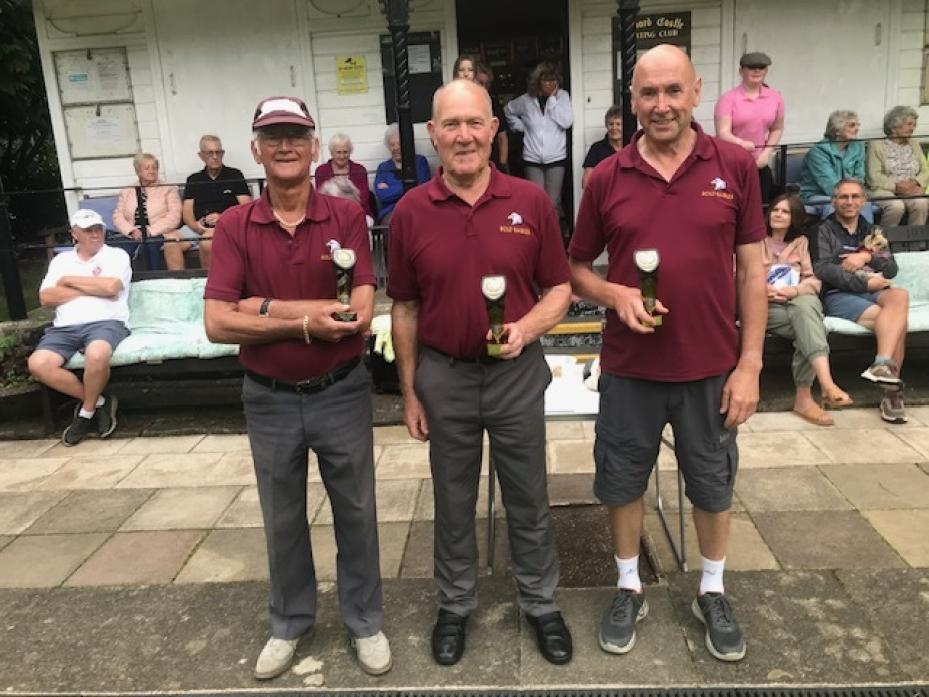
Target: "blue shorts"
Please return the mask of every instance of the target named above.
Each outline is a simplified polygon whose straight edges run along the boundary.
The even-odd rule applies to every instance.
[[[47,350],[60,354],[66,363],[78,351],[83,352],[90,343],[97,340],[106,341],[114,352],[120,342],[131,333],[123,322],[116,320],[106,320],[62,327],[48,327],[35,350]]]
[[[825,316],[832,316],[856,322],[865,311],[873,305],[877,304],[878,292],[851,293],[837,290],[830,290],[825,295],[823,300],[824,312]]]

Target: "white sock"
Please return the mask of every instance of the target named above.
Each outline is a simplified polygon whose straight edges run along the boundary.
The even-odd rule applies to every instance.
[[[709,592],[716,593],[724,593],[723,577],[725,564],[725,557],[720,560],[711,560],[701,556],[702,568],[702,573],[699,591],[700,596]]]
[[[617,587],[631,590],[637,592],[641,592],[642,586],[638,571],[638,555],[630,558],[621,558],[614,555],[618,570],[619,576],[617,583]]]
[[[96,401],[96,407],[100,407],[104,405],[106,401],[104,395],[99,395]]]
[[[93,411],[88,411],[82,407],[79,411],[79,416],[82,418],[89,419],[93,417],[95,412]]]

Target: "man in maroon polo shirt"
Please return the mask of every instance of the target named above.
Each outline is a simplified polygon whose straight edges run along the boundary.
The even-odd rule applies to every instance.
[[[391,222],[388,293],[393,299],[393,335],[404,402],[404,419],[413,438],[429,440],[435,503],[435,575],[440,607],[432,638],[433,657],[442,665],[456,664],[464,652],[466,619],[476,607],[477,561],[474,515],[480,477],[483,431],[487,429],[503,495],[520,606],[536,633],[541,654],[552,663],[566,664],[572,656],[571,636],[553,597],[558,580],[558,562],[551,530],[545,472],[545,433],[543,393],[551,378],[538,339],[564,316],[570,300],[569,273],[553,206],[539,186],[500,173],[489,164],[491,142],[498,128],[486,90],[468,80],[456,80],[436,91],[428,130],[443,166],[430,182],[409,192],[398,204]],[[488,357],[489,319],[482,291],[483,276],[505,276],[505,340],[498,358]]]
[[[240,359],[245,369],[243,399],[265,529],[270,570],[271,636],[256,662],[255,678],[268,679],[285,672],[292,662],[299,638],[313,628],[316,611],[316,587],[306,510],[308,448],[315,452],[332,507],[338,551],[337,580],[340,609],[362,670],[377,676],[391,668],[390,647],[382,629],[382,599],[375,504],[370,379],[359,358],[373,311],[374,283],[363,209],[348,201],[314,193],[308,170],[317,153],[314,123],[303,101],[289,96],[263,99],[254,113],[252,153],[265,170],[267,185],[260,199],[229,210],[218,220],[205,296],[205,330],[212,341],[241,344]],[[349,306],[337,301],[333,255],[352,249],[357,257]],[[357,313],[355,321],[336,321],[334,314],[351,310]]]
[[[750,417],[757,405],[766,315],[766,288],[761,253],[764,228],[756,166],[751,156],[739,147],[707,136],[691,118],[700,96],[701,82],[685,52],[666,44],[645,53],[637,63],[632,84],[632,106],[642,127],[631,144],[595,169],[586,187],[569,251],[575,293],[607,308],[607,325],[603,335],[601,393],[594,454],[596,467],[595,494],[609,507],[618,574],[618,594],[601,622],[599,640],[602,650],[621,654],[633,649],[636,624],[648,611],[638,573],[638,556],[644,509],[642,497],[658,454],[662,430],[669,421],[674,429],[676,455],[691,503],[703,562],[702,583],[691,610],[706,625],[705,645],[719,660],[736,661],[745,655],[745,642],[722,583],[729,524],[729,510],[737,465],[736,427]],[[657,250],[657,313],[663,316],[659,327],[644,305],[634,254],[643,250]],[[594,273],[592,263],[606,247],[610,258],[605,280]]]

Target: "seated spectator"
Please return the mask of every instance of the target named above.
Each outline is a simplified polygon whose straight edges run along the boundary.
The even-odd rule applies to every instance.
[[[343,133],[337,133],[330,138],[328,146],[331,157],[327,162],[319,165],[315,171],[315,184],[317,189],[321,189],[322,185],[334,177],[340,177],[352,183],[359,195],[360,203],[367,215],[373,217],[369,194],[368,172],[364,166],[351,160],[353,145],[349,136]]]
[[[79,209],[70,217],[71,233],[76,247],[53,257],[39,291],[41,306],[55,308],[53,326],[47,329],[28,361],[29,371],[36,380],[79,401],[72,422],[61,435],[64,446],[75,446],[90,434],[107,439],[116,428],[117,397],[103,393],[110,376],[110,358],[118,345],[128,334],[128,294],[131,277],[130,258],[124,250],[105,245],[105,225],[99,214],[91,210]],[[82,379],[63,367],[78,350],[84,353],[85,365]]]
[[[622,108],[613,104],[607,111],[605,117],[606,134],[603,139],[594,143],[589,149],[583,164],[582,187],[585,187],[591,173],[598,164],[622,148]]]
[[[808,241],[803,232],[806,215],[801,202],[794,196],[781,195],[771,202],[766,220],[767,234],[762,252],[767,275],[768,305],[767,331],[793,342],[795,349],[792,366],[795,388],[794,413],[809,422],[821,426],[831,426],[834,422],[822,407],[844,407],[853,403],[849,395],[838,387],[832,377],[829,361],[829,347],[823,322],[823,310],[819,295],[822,282],[814,275],[809,252]],[[811,389],[814,378],[819,380],[823,404],[821,408],[813,399]]]
[[[889,250],[873,244],[872,230],[874,226],[860,214],[867,198],[863,183],[853,179],[842,179],[836,185],[831,199],[836,212],[818,226],[813,247],[814,272],[822,280],[824,314],[855,322],[873,331],[877,342],[875,360],[860,376],[886,389],[880,404],[881,416],[885,421],[898,424],[907,422],[901,376],[907,328],[909,295],[905,289],[892,286],[890,279],[896,276],[898,267]]]
[[[180,254],[166,248],[166,256],[170,255],[184,268],[183,252],[197,246],[202,268],[209,269],[213,230],[221,213],[230,208],[251,201],[250,191],[241,170],[223,165],[224,152],[219,137],[212,135],[203,135],[200,140],[198,155],[206,167],[187,178],[183,194],[182,217],[185,224],[180,231],[183,242],[169,246],[179,248]]]
[[[493,116],[498,119],[498,128],[497,133],[493,140],[490,159],[499,170],[505,173],[509,173],[509,126],[502,107],[493,92],[493,84],[494,76],[491,66],[479,61],[476,65],[475,81],[486,89],[490,95]]]
[[[139,153],[133,159],[133,165],[138,178],[138,185],[122,189],[113,216],[114,227],[125,236],[137,241],[142,240],[142,228],[146,229],[147,237],[180,240],[181,201],[176,187],[159,181],[159,162],[155,156],[147,153]],[[170,270],[184,269],[183,252],[177,243],[164,244],[164,259]],[[160,243],[143,247],[147,268],[152,269],[163,268],[160,258]]]
[[[387,127],[384,138],[385,145],[390,152],[391,158],[379,164],[375,175],[375,194],[379,203],[379,210],[377,218],[379,224],[387,225],[392,215],[394,207],[405,192],[403,184],[401,171],[402,163],[399,127],[398,123],[392,123]],[[430,179],[431,175],[429,164],[424,156],[415,154],[415,169],[417,185],[424,183]]]
[[[325,195],[350,200],[361,206],[362,203],[360,194],[358,189],[353,182],[346,178],[338,176],[327,180],[318,188],[318,192]],[[374,219],[366,213],[365,217],[368,228],[374,225]]]
[[[875,203],[882,209],[881,223],[885,227],[898,225],[906,214],[908,223],[912,225],[925,225],[929,211],[929,200],[924,197],[929,179],[929,167],[918,141],[912,137],[918,120],[917,110],[907,106],[895,106],[884,116],[884,132],[887,137],[884,141],[875,141],[869,144],[867,163],[867,181],[871,197],[878,199]]]
[[[808,213],[824,218],[828,217],[834,210],[831,205],[832,193],[837,183],[843,179],[865,180],[865,152],[864,143],[857,140],[860,124],[857,114],[852,111],[837,110],[830,114],[824,134],[824,138],[810,149],[803,160],[800,181],[800,195]],[[868,222],[873,223],[873,211],[869,203],[861,211]]]

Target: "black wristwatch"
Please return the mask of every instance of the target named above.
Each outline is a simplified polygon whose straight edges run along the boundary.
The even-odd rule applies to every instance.
[[[262,317],[269,317],[269,310],[272,299],[270,298],[265,298],[262,302],[258,311],[258,315]]]

